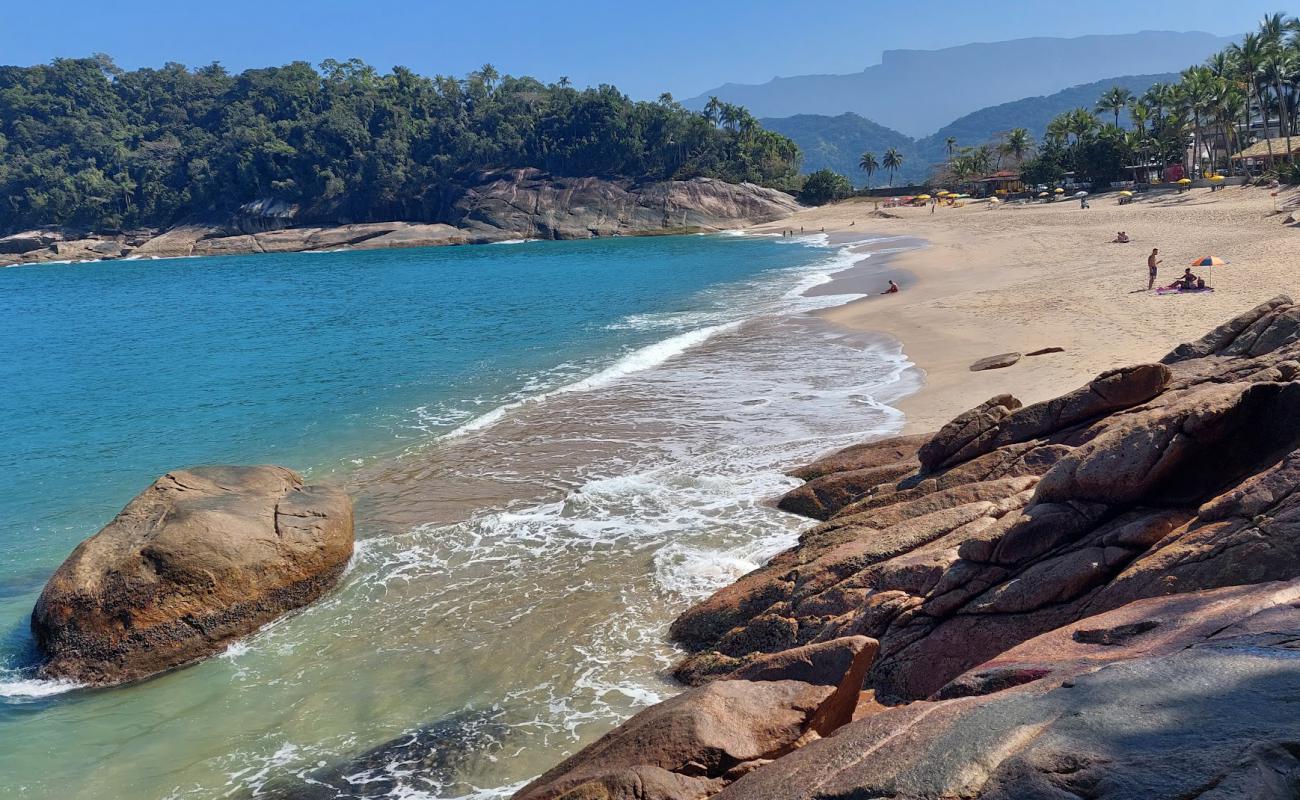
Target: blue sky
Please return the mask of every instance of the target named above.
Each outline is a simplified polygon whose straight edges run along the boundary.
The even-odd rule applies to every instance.
[[[873,0],[707,0],[622,3],[617,0],[556,2],[387,0],[290,2],[286,0],[47,0],[9,0],[0,18],[0,63],[24,65],[105,51],[127,69],[176,61],[196,66],[217,60],[234,70],[298,60],[359,57],[384,70],[400,63],[424,74],[463,74],[487,62],[510,74],[530,74],[548,81],[566,75],[577,85],[611,82],[635,97],[652,97],[666,90],[683,99],[725,82],[762,82],[776,75],[854,72],[876,63],[882,49],[938,47],[1039,35],[1056,36],[1160,30],[1202,30],[1224,35],[1250,30],[1264,13],[1281,10],[1281,0],[932,0],[877,2]]]

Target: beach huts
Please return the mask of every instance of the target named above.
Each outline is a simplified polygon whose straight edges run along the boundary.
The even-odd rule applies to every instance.
[[[1277,137],[1269,139],[1261,139],[1231,156],[1232,166],[1251,172],[1258,172],[1267,166],[1270,160],[1284,159],[1288,158],[1288,143],[1286,137]],[[1290,139],[1290,156],[1300,155],[1300,137],[1293,135]]]

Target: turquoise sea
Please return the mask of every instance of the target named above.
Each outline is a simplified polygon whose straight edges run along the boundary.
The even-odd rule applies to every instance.
[[[894,342],[830,329],[806,313],[853,298],[804,294],[863,257],[861,249],[807,239],[719,235],[512,244],[454,248],[56,264],[0,269],[0,683],[0,795],[39,798],[397,797],[500,797],[637,709],[676,690],[665,674],[675,655],[662,633],[675,612],[791,543],[803,523],[762,502],[793,484],[781,470],[822,451],[901,424],[889,403],[913,387],[916,377]],[[231,646],[225,655],[135,686],[97,692],[33,679],[28,615],[44,581],[76,543],[97,531],[134,495],[168,469],[197,464],[269,462],[348,486],[358,501],[358,552],[340,587],[322,602]]]

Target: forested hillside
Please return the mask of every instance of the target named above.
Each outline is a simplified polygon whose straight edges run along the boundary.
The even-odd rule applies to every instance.
[[[851,112],[832,117],[808,114],[782,118],[765,118],[759,121],[766,128],[789,137],[797,143],[803,154],[803,171],[808,174],[821,169],[828,169],[846,176],[857,185],[865,185],[866,177],[859,169],[859,161],[863,151],[870,151],[879,156],[892,146],[904,155],[904,163],[895,176],[895,182],[901,184],[924,180],[930,171],[931,163],[918,157],[917,142],[910,137]],[[886,181],[880,174],[873,178],[872,185],[881,185]]]
[[[1074,108],[1092,108],[1101,94],[1110,88],[1118,86],[1140,95],[1154,84],[1178,82],[1178,73],[1122,76],[1072,87],[1046,96],[1031,97],[986,108],[964,116],[945,126],[932,135],[918,141],[917,146],[933,160],[942,160],[945,156],[945,143],[948,137],[953,137],[963,145],[977,145],[990,141],[997,133],[1020,127],[1028,129],[1036,139],[1041,139],[1052,119]],[[1123,112],[1120,120],[1127,124],[1127,112]]]
[[[937,165],[948,159],[949,138],[954,148],[976,146],[997,141],[1000,134],[1022,126],[1037,140],[1041,140],[1050,121],[1061,114],[1078,107],[1091,108],[1105,90],[1118,86],[1140,95],[1157,82],[1177,82],[1178,73],[1123,76],[1073,87],[1049,95],[1030,97],[982,109],[953,121],[929,136],[918,140],[853,113],[830,116],[807,114],[760,120],[763,126],[793,139],[804,153],[803,170],[806,174],[826,167],[848,177],[858,186],[866,185],[867,177],[857,168],[863,152],[872,152],[877,158],[892,147],[903,155],[903,163],[895,175],[895,183],[901,185],[925,181]],[[878,173],[871,183],[878,186],[884,183]]]
[[[634,102],[611,86],[577,90],[565,80],[549,85],[530,78],[500,77],[489,65],[463,79],[421,76],[399,66],[384,75],[360,61],[324,62],[318,70],[303,62],[231,74],[217,64],[193,70],[177,64],[126,72],[103,56],[30,67],[0,67],[0,232],[52,224],[99,228],[166,227],[183,219],[221,214],[255,199],[270,198],[300,205],[299,221],[433,220],[459,189],[458,178],[486,168],[535,167],[557,175],[661,179],[706,176],[786,188],[796,179],[800,152],[791,140],[763,129],[743,108],[719,103],[700,113],[689,112],[666,95],[657,102]]]

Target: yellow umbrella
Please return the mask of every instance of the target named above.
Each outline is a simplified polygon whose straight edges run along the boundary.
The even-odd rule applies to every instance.
[[[1135,194],[1129,190],[1125,190],[1120,192],[1119,191],[1119,195],[1123,197],[1131,197]]]
[[[1177,181],[1178,184],[1183,185],[1189,185],[1193,183],[1192,179],[1185,177]]]
[[[1225,176],[1216,174],[1208,178],[1213,182],[1221,182],[1225,180]]]
[[[917,195],[914,199],[917,200],[927,200],[931,199],[931,195],[927,194]]]
[[[1053,191],[1057,194],[1064,194],[1065,189],[1058,187]]]

